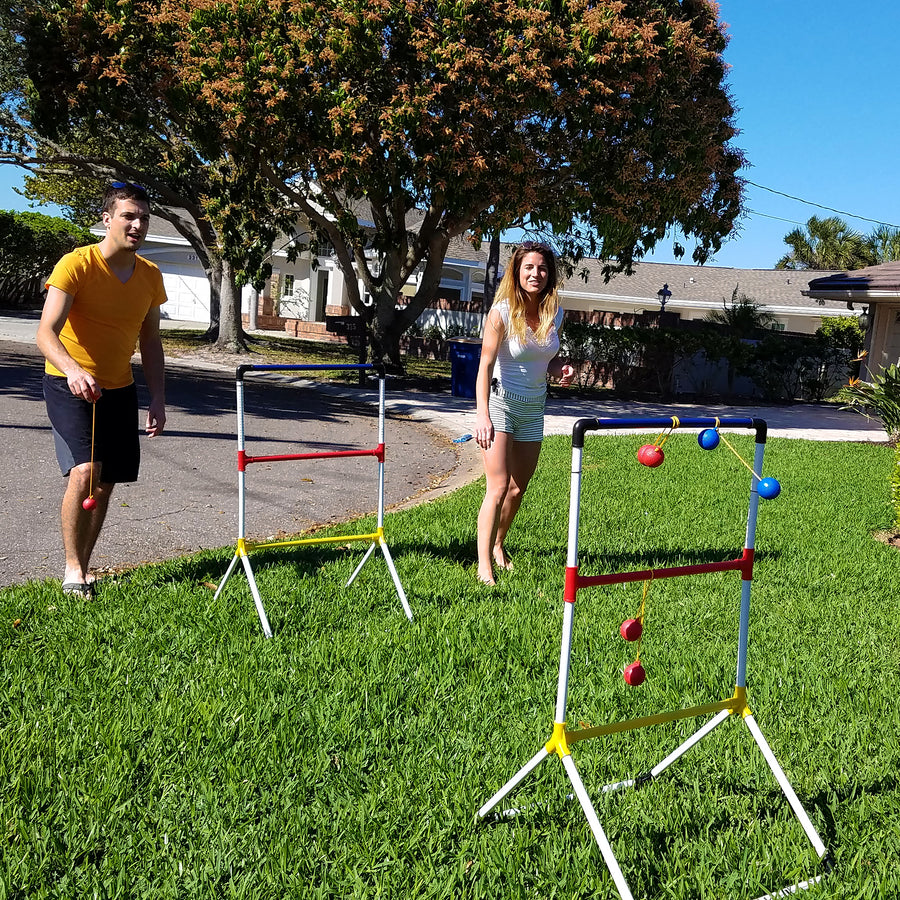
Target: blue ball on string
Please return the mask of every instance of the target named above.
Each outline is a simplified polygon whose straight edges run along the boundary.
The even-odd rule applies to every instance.
[[[707,428],[700,432],[698,436],[698,441],[699,445],[702,449],[709,450],[715,449],[719,445],[720,437],[718,431],[712,428]]]
[[[777,479],[770,477],[765,477],[758,482],[757,491],[760,497],[764,499],[774,499],[781,493],[781,486]]]

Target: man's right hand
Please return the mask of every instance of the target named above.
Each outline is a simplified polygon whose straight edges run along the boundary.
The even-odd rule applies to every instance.
[[[70,391],[74,396],[79,397],[89,402],[95,402],[100,399],[101,393],[101,389],[94,378],[85,370],[80,368],[76,371],[67,375],[67,380]]]

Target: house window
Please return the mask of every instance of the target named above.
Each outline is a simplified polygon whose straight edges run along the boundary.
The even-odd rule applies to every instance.
[[[770,330],[782,332],[786,330],[786,326],[785,323],[775,322],[770,324]]]
[[[294,293],[295,277],[293,274],[285,274],[283,280],[282,297],[292,297]]]

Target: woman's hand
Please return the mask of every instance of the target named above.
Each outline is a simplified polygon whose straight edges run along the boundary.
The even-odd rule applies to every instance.
[[[483,450],[489,449],[494,439],[494,428],[489,415],[485,414],[479,414],[476,419],[475,433],[474,434],[476,442]]]

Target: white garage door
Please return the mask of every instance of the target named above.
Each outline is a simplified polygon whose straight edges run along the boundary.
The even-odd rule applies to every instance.
[[[208,279],[204,276],[197,276],[196,269],[183,268],[162,264],[160,266],[168,299],[163,309],[164,317],[177,320],[192,321],[208,325],[210,320],[209,310],[210,292]]]

